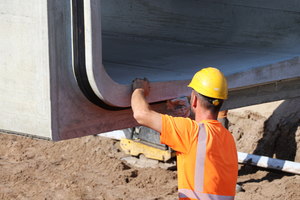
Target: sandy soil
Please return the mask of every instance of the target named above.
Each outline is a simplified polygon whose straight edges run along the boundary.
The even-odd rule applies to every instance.
[[[97,199],[101,200],[130,199],[150,199],[165,200],[178,199],[177,188],[177,171],[158,168],[141,168],[131,165],[120,159],[126,155],[120,149],[119,141],[97,136],[91,136],[58,142],[45,141],[4,134],[0,134],[0,199],[43,199],[52,200],[69,199],[73,200],[80,199]],[[261,108],[251,107],[241,110],[233,110],[229,112],[230,125],[229,129],[235,137],[238,151],[249,153],[254,153],[282,159],[300,161],[299,143],[300,139],[300,117],[297,112],[300,104],[300,99],[294,99],[277,103],[267,114],[262,113],[267,106]],[[241,200],[254,199],[300,199],[300,176],[273,170],[269,170],[240,164],[238,183],[243,187],[244,191],[237,193],[235,199]]]

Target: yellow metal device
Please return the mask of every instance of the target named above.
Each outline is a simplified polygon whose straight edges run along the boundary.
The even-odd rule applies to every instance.
[[[164,150],[154,147],[141,143],[138,139],[133,140],[129,139],[122,138],[120,144],[121,148],[126,152],[124,153],[135,156],[138,156],[142,154],[146,157],[152,159],[163,161],[166,161],[170,159],[171,158],[176,156],[176,152],[167,150]]]

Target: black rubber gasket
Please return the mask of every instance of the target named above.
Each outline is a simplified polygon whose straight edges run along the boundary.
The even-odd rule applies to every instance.
[[[78,85],[80,89],[87,99],[96,105],[104,109],[113,111],[126,109],[128,108],[110,106],[101,100],[94,92],[88,80],[86,69],[85,46],[84,20],[84,5],[83,0],[72,0],[72,9],[73,17],[72,15],[73,23],[73,47],[74,69],[74,74]]]

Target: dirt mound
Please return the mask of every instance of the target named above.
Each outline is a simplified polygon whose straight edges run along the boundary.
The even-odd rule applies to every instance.
[[[229,131],[231,131],[236,141],[238,151],[253,154],[266,156],[279,159],[300,162],[300,112],[300,98],[296,99],[286,100],[276,104],[272,112],[264,110],[271,105],[263,105],[234,110],[228,113],[229,125]],[[236,194],[236,199],[243,199],[247,200],[258,199],[300,199],[300,193],[298,188],[300,183],[300,176],[273,170],[262,169],[257,167],[245,165],[240,165],[238,181],[245,191]]]
[[[4,134],[0,134],[0,160],[1,170],[0,177],[1,199],[90,199],[154,199],[158,198],[171,199],[176,199],[177,195],[177,185],[176,172],[159,169],[146,168],[141,169],[130,165],[118,159],[124,155],[120,148],[119,142],[114,140],[101,137],[90,136],[81,138],[58,142],[45,141]]]
[[[298,149],[297,145],[300,141],[300,98],[283,101],[268,118],[262,115],[260,110],[251,109],[240,112],[229,112],[228,116],[229,122],[229,129],[235,138],[237,147],[240,152],[250,153],[286,160],[300,162],[300,146]]]

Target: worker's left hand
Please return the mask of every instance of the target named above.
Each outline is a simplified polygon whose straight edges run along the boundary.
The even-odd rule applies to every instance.
[[[145,94],[145,96],[149,96],[148,95],[151,89],[150,87],[149,80],[146,78],[142,79],[136,78],[133,82],[133,87],[132,85],[133,91],[136,89],[140,88],[144,90]]]

